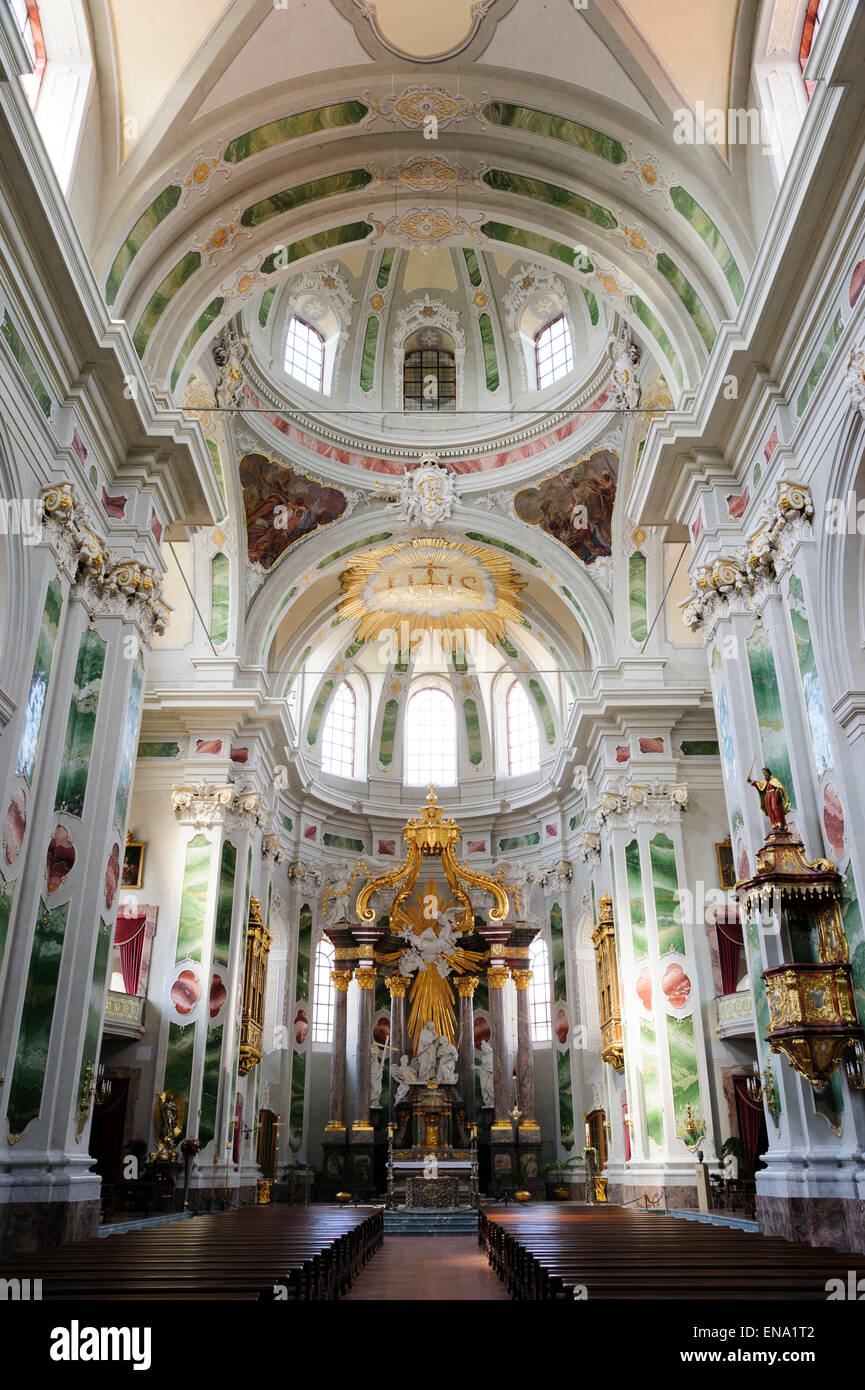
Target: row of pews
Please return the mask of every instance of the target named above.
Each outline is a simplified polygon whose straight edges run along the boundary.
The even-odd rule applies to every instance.
[[[610,1207],[585,1207],[547,1204],[524,1208],[492,1207],[479,1212],[479,1238],[491,1265],[515,1300],[597,1299],[826,1300],[827,1282],[854,1270],[865,1275],[865,1255],[793,1243],[736,1229]]]
[[[6,1258],[0,1262],[0,1278],[41,1278],[43,1300],[325,1300],[341,1298],[383,1240],[383,1210],[370,1208],[254,1206],[231,1212],[200,1215],[189,1219]]]

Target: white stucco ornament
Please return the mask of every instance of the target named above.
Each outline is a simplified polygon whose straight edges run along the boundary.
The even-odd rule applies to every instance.
[[[397,506],[401,508],[403,520],[410,524],[421,523],[428,529],[449,519],[457,499],[456,479],[439,462],[435,454],[427,453],[422,456],[419,466],[410,472],[404,473],[400,479]]]
[[[865,419],[865,347],[853,345],[850,350],[849,356],[845,368],[845,382],[852,406],[859,411],[860,415]]]

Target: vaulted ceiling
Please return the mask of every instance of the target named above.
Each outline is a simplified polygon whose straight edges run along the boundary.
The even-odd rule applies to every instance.
[[[672,396],[697,384],[720,323],[735,313],[755,253],[744,170],[711,143],[686,146],[675,143],[673,112],[694,97],[727,105],[736,30],[736,0],[709,0],[683,22],[680,6],[650,0],[599,0],[582,12],[568,0],[496,0],[474,7],[455,0],[426,8],[401,0],[362,6],[355,0],[287,0],[283,9],[266,0],[192,0],[182,7],[156,0],[144,10],[111,0],[110,24],[96,26],[103,126],[102,175],[94,201],[92,258],[112,310],[127,319],[146,368],[158,389],[180,393],[196,359],[232,317],[311,263],[372,248],[428,251],[431,272],[442,250],[473,249],[489,261],[503,253],[533,263],[624,319],[666,376]],[[356,333],[363,339],[371,311],[357,313]],[[688,31],[700,24],[699,67]]]

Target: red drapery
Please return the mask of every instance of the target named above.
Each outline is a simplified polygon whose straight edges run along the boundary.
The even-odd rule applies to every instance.
[[[138,991],[145,936],[146,915],[117,916],[114,940],[120,951],[121,969],[125,994],[137,995]]]
[[[736,1075],[733,1079],[737,1117],[740,1135],[745,1151],[745,1176],[752,1179],[761,1149],[766,1147],[768,1140],[763,1138],[765,1131],[765,1122],[762,1102],[753,1102],[748,1095],[747,1088],[748,1077]]]
[[[740,957],[743,944],[742,926],[737,914],[733,910],[721,909],[715,913],[719,954],[719,960],[722,983],[722,992],[726,994],[736,992],[740,968]]]

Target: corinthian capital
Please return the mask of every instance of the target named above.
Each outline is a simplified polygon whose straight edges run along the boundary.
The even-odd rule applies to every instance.
[[[255,792],[238,792],[235,786],[211,787],[204,783],[192,786],[174,788],[171,793],[171,804],[179,823],[201,829],[223,826],[235,830],[250,831],[260,826],[264,819],[259,794]]]
[[[71,483],[59,483],[43,489],[40,500],[44,537],[51,549],[59,569],[68,576],[75,588],[75,594],[85,605],[92,617],[115,615],[134,623],[146,644],[166,630],[171,610],[162,597],[162,583],[153,569],[106,547],[91,525],[89,513],[77,502]]]

